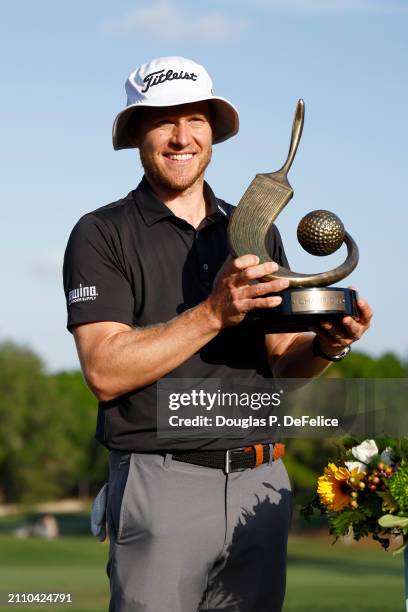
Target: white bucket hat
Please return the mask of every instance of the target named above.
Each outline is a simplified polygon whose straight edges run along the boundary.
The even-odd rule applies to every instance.
[[[130,139],[127,127],[130,119],[137,122],[138,107],[166,107],[202,101],[209,101],[215,112],[214,136],[213,140],[214,144],[224,141],[236,134],[239,128],[239,114],[235,107],[227,100],[213,95],[211,78],[204,67],[186,58],[176,56],[158,58],[144,64],[130,75],[125,85],[127,96],[127,106],[117,116],[114,122],[112,131],[113,145],[115,150],[138,147]]]

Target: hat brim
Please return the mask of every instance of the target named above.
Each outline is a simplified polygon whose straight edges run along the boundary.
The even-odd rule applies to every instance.
[[[213,144],[217,144],[226,140],[237,134],[239,127],[239,115],[237,109],[229,102],[225,99],[220,97],[207,97],[190,100],[188,103],[185,100],[166,105],[160,104],[155,105],[151,103],[140,103],[128,106],[119,113],[114,120],[112,132],[113,148],[117,150],[123,149],[138,148],[134,141],[132,142],[128,129],[128,125],[131,118],[133,122],[137,121],[138,110],[142,107],[165,107],[180,106],[196,102],[207,101],[211,104],[215,112],[215,119],[213,129]]]

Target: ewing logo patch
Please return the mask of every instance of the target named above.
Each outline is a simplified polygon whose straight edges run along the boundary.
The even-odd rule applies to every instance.
[[[79,288],[74,289],[69,291],[68,298],[68,306],[75,303],[85,301],[91,301],[95,300],[98,295],[96,290],[96,286],[83,286],[80,284]]]

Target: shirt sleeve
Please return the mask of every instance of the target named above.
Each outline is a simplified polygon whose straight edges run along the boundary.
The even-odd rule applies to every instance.
[[[273,224],[269,231],[267,235],[266,244],[267,250],[270,255],[272,260],[279,264],[279,265],[290,269],[289,265],[284,248],[280,233],[277,227]]]
[[[68,241],[64,257],[63,272],[63,280],[68,314],[67,327],[71,333],[74,325],[100,321],[115,321],[133,325],[134,299],[131,284],[127,277],[120,244],[115,238],[115,232],[109,229],[108,225],[90,213],[79,220],[72,231]]]

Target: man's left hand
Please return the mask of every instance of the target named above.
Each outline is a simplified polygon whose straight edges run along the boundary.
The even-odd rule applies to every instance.
[[[348,346],[362,337],[369,327],[373,315],[373,311],[369,305],[364,299],[358,298],[357,303],[359,314],[357,317],[345,316],[342,320],[342,325],[338,326],[328,321],[323,322],[318,326],[314,330],[318,336],[320,345],[323,352],[329,355],[334,355],[338,354]]]

